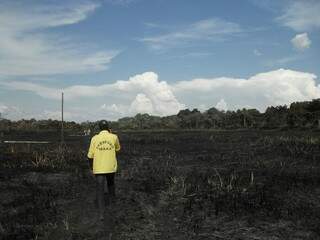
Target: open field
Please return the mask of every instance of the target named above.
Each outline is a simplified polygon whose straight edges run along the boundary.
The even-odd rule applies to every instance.
[[[71,136],[66,138],[66,145],[60,146],[58,142],[59,134],[13,133],[5,133],[4,140],[50,141],[50,144],[28,146],[5,144],[1,146],[0,179],[0,239],[244,239],[320,239],[320,141],[319,132],[292,131],[143,131],[141,132],[118,132],[122,148],[118,156],[119,171],[116,177],[117,190],[117,201],[113,206],[108,208],[107,217],[103,223],[98,220],[94,204],[94,178],[89,174],[87,161],[85,157],[89,141],[89,137]]]

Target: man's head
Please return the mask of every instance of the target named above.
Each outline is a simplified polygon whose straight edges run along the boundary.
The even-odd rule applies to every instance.
[[[109,125],[107,121],[105,120],[101,120],[99,123],[99,127],[101,131],[104,130],[108,130],[109,132]]]

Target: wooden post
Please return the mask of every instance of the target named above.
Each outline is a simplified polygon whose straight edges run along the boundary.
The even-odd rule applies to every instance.
[[[64,94],[62,91],[61,111],[61,144],[65,143],[64,142]]]

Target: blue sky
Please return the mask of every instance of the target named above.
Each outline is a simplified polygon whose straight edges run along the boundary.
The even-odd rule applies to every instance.
[[[12,119],[29,118],[43,119],[50,118],[59,119],[60,96],[61,91],[65,91],[66,119],[76,121],[95,120],[103,118],[114,120],[126,116],[132,116],[139,112],[162,116],[174,114],[185,108],[196,108],[203,110],[213,107],[225,110],[234,110],[240,108],[256,108],[263,112],[267,106],[289,104],[294,101],[309,100],[320,97],[319,75],[320,37],[320,0],[245,0],[241,1],[227,0],[107,0],[103,1],[93,0],[42,1],[38,0],[17,1],[1,0],[0,5],[0,111],[3,117]]]

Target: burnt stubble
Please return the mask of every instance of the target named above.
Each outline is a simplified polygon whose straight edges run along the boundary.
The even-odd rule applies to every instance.
[[[108,206],[105,221],[99,221],[94,202],[95,190],[94,176],[90,175],[86,158],[87,145],[90,138],[86,136],[66,137],[66,143],[61,145],[52,137],[50,145],[26,147],[3,145],[0,166],[0,239],[242,239],[320,239],[320,139],[317,132],[307,131],[263,131],[259,130],[227,131],[202,131],[129,131],[117,132],[123,148],[118,156],[119,170],[116,176],[116,191],[117,199]],[[45,136],[35,136],[41,139]]]

